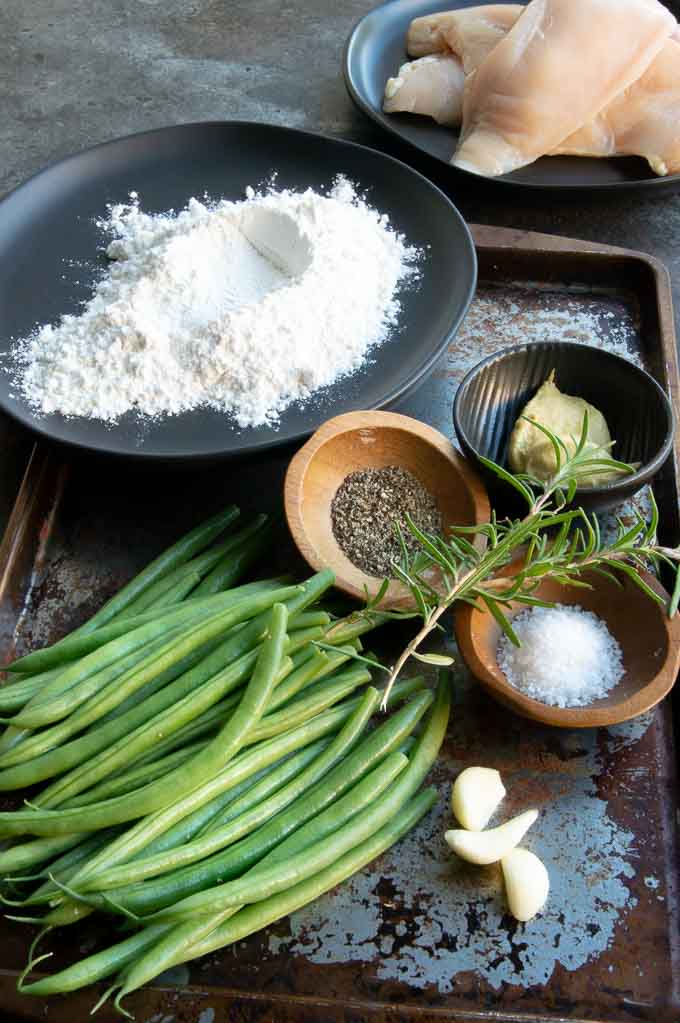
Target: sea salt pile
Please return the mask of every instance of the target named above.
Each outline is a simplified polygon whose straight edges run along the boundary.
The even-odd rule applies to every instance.
[[[417,252],[391,227],[386,216],[368,206],[346,179],[338,179],[330,193],[247,190],[245,201],[210,204],[193,198],[180,213],[144,214],[134,193],[130,204],[114,206],[99,227],[112,238],[106,252],[112,262],[79,315],[65,315],[56,325],[44,325],[15,348],[18,389],[36,411],[114,421],[130,410],[152,417],[175,414],[204,405],[232,414],[241,428],[274,422],[286,407],[362,367],[371,349],[385,340],[398,317],[398,285],[413,275]]]
[[[600,618],[576,605],[556,605],[551,608],[536,607],[523,611],[512,620],[513,628],[521,644],[519,649],[503,634],[497,652],[497,662],[510,684],[528,696],[543,703],[564,708],[586,705],[602,697],[618,683],[624,673],[621,648]]]

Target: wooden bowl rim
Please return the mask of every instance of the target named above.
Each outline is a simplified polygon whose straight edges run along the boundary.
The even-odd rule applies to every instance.
[[[476,646],[472,638],[472,618],[475,608],[462,603],[456,607],[454,622],[456,641],[462,658],[471,673],[492,695],[524,717],[543,724],[567,728],[583,728],[604,727],[628,721],[655,707],[670,691],[675,683],[680,665],[680,613],[669,619],[660,605],[652,604],[661,618],[668,640],[667,654],[655,676],[633,694],[617,704],[604,707],[592,706],[561,708],[542,703],[523,694],[507,681],[498,667],[497,673],[489,671],[484,661],[478,656]],[[645,571],[640,573],[644,581],[667,601],[669,595],[656,577]],[[651,600],[631,583],[631,591],[641,600]],[[488,610],[479,611],[491,626],[494,621]]]
[[[302,511],[305,476],[316,454],[330,441],[341,435],[363,429],[396,430],[411,434],[439,452],[457,472],[473,502],[475,523],[487,522],[491,512],[488,494],[480,476],[472,465],[441,432],[418,420],[402,414],[385,411],[355,411],[342,414],[326,421],[293,456],[286,472],[284,487],[284,507],[289,528],[300,553],[316,572],[329,566],[336,574],[335,587],[355,598],[364,599],[364,591],[349,580],[334,566],[321,559],[306,530]],[[391,582],[385,602],[401,608],[413,605],[411,596],[403,585]],[[376,578],[366,575],[357,568],[369,587],[377,587]]]

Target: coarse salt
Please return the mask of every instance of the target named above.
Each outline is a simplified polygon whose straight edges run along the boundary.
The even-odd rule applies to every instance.
[[[517,648],[506,635],[502,636],[497,649],[497,662],[510,684],[529,697],[546,704],[563,708],[584,706],[606,695],[622,678],[624,671],[621,648],[604,623],[597,615],[576,605],[557,604],[550,608],[535,607],[523,611],[513,619],[512,625],[521,646]]]

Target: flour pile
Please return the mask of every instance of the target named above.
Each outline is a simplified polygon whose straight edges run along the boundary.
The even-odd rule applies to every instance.
[[[130,410],[152,417],[175,414],[204,405],[232,414],[241,428],[274,422],[287,406],[361,367],[370,349],[386,339],[400,309],[395,293],[400,283],[414,276],[417,251],[389,226],[388,218],[366,205],[346,179],[338,179],[330,193],[274,191],[262,195],[248,188],[245,201],[210,204],[192,199],[181,213],[144,214],[133,192],[130,204],[113,206],[100,226],[112,239],[106,252],[112,262],[79,316],[65,315],[58,324],[43,326],[16,348],[17,386],[36,411],[114,421]]]

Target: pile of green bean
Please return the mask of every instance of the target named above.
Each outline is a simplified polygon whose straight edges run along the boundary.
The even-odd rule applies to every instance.
[[[168,968],[233,943],[302,906],[356,872],[403,836],[434,804],[434,789],[419,790],[442,744],[449,713],[448,687],[443,680],[434,695],[420,677],[398,683],[393,690],[394,713],[375,724],[380,695],[361,656],[361,636],[384,619],[374,612],[333,620],[322,603],[333,582],[332,572],[320,572],[298,585],[280,576],[243,584],[243,576],[271,544],[274,530],[265,515],[238,529],[238,509],[232,506],[190,532],[149,565],[84,624],[61,641],[15,660],[8,669],[10,680],[0,687],[0,711],[6,726],[0,738],[0,791],[36,786],[22,808],[0,813],[0,880],[9,918],[41,925],[18,988],[41,997],[114,977],[115,1005],[124,1012],[120,999]],[[29,981],[28,975],[43,958],[34,950],[48,931],[80,920],[96,910],[120,918],[126,932],[119,942],[56,974]]]

